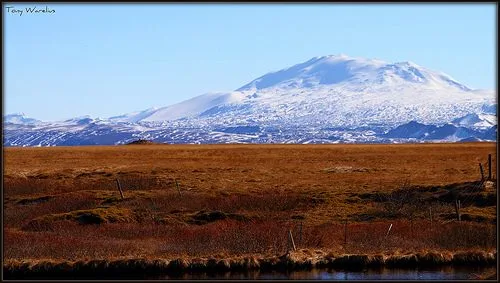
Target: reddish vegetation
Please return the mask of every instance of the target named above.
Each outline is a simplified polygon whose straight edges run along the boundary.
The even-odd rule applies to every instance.
[[[492,251],[496,249],[496,167],[493,167],[493,183],[480,183],[478,162],[485,163],[488,154],[493,154],[493,165],[497,164],[495,144],[469,144],[290,146],[284,145],[253,145],[187,146],[169,145],[98,147],[6,148],[4,166],[4,258],[10,260],[80,260],[132,258],[189,258],[204,257],[227,258],[249,255],[274,256],[284,254],[289,247],[287,235],[291,229],[297,247],[319,254],[395,254],[427,252]],[[462,222],[455,221],[454,197],[462,200]],[[122,200],[115,182],[118,177],[125,196]],[[393,227],[387,235],[390,223]]]

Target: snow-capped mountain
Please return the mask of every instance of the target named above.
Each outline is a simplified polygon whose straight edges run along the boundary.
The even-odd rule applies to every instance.
[[[77,131],[81,135],[101,137],[108,131],[114,138],[103,138],[112,144],[123,143],[138,137],[173,143],[265,142],[296,143],[368,142],[401,142],[409,139],[423,141],[458,140],[473,138],[484,139],[483,135],[497,125],[495,91],[471,89],[443,73],[434,71],[410,62],[389,63],[379,60],[350,57],[346,55],[333,55],[314,58],[282,70],[266,74],[233,91],[222,93],[207,93],[173,105],[126,114],[96,121],[88,117],[74,121],[51,123],[29,128],[31,135],[39,137],[28,145],[46,145],[44,136],[57,130],[64,133]],[[27,133],[27,127],[9,127],[5,132],[4,144],[27,144],[19,137]],[[63,140],[59,138],[54,144],[60,144]],[[414,133],[404,135],[404,131]]]
[[[34,124],[39,123],[42,121],[32,118],[28,117],[23,113],[15,113],[13,114],[12,114],[4,116],[4,123],[21,124]]]
[[[333,55],[320,57],[316,57],[304,63],[296,65],[286,69],[270,73],[263,76],[238,89],[239,91],[248,90],[259,90],[272,87],[285,87],[299,88],[316,86],[321,85],[331,85],[343,83],[347,83],[352,85],[365,86],[369,84],[381,85],[386,84],[414,83],[431,85],[435,87],[442,87],[451,86],[463,90],[470,90],[469,88],[455,81],[445,74],[434,72],[419,66],[412,62],[403,62],[391,64],[378,60],[351,57],[342,54],[335,56]]]
[[[426,123],[438,123],[447,122],[471,113],[481,113],[483,108],[494,103],[495,96],[492,91],[472,90],[443,73],[432,71],[411,62],[406,62],[390,64],[383,61],[349,57],[345,55],[317,57],[286,69],[264,75],[232,92],[204,94],[189,100],[153,111],[138,121],[168,121],[185,118],[202,118],[213,117],[219,121],[247,118],[261,122],[291,119],[296,122],[309,123],[311,119],[337,126],[351,126],[367,123],[388,123],[397,124],[406,123],[413,120]]]

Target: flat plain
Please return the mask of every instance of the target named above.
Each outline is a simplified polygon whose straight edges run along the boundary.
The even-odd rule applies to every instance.
[[[403,254],[423,252],[449,253],[467,251],[490,252],[496,250],[496,143],[444,143],[439,144],[353,145],[145,145],[59,147],[37,148],[4,148],[4,258],[13,262],[45,260],[63,261],[92,260],[190,258],[229,258],[249,255],[278,256],[291,249],[290,232],[298,249],[309,255],[346,254]],[[491,181],[481,180],[480,162],[486,179],[488,178],[488,154],[492,155]],[[457,221],[455,204],[461,200],[461,221]],[[118,188],[122,189],[123,199]]]

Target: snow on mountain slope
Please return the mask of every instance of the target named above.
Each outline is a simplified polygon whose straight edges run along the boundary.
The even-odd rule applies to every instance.
[[[51,145],[104,144],[123,144],[138,138],[171,143],[224,143],[228,142],[261,143],[328,143],[433,141],[496,140],[497,131],[496,106],[496,90],[472,90],[443,73],[430,70],[411,62],[388,63],[384,61],[338,55],[317,57],[282,70],[266,74],[231,92],[207,93],[173,105],[130,113],[105,119],[93,119],[87,116],[63,121],[17,124],[8,121],[25,121],[14,117],[4,117],[4,145],[40,146]]]
[[[108,120],[112,122],[125,122],[134,123],[146,118],[154,113],[159,108],[153,107],[148,109],[131,113],[110,117]]]
[[[384,66],[384,62],[376,60],[360,59],[355,60],[345,55],[331,56],[316,57],[311,59],[306,62],[275,72],[270,73],[258,78],[242,87],[237,91],[258,90],[273,87],[290,87],[294,88],[311,87],[320,84],[333,84],[349,80],[362,79],[362,76],[371,76],[375,75],[377,69]]]
[[[139,121],[161,121],[174,120],[184,118],[188,118],[200,114],[209,109],[217,106],[231,104],[241,102],[243,98],[242,94],[238,92],[231,93],[209,93],[195,97],[180,103],[158,109]]]
[[[483,113],[495,115],[496,117],[497,113],[497,103],[491,103],[489,104],[487,103],[483,105],[482,109]],[[489,94],[486,95],[489,96],[495,97],[496,95],[494,92],[490,91]]]
[[[453,120],[452,122],[454,125],[461,126],[469,128],[483,128],[481,129],[489,128],[497,124],[497,117],[494,115],[490,114],[478,113],[480,114],[475,113],[471,113],[461,117]]]
[[[332,55],[320,57],[316,57],[304,63],[298,64],[289,68],[267,74],[257,79],[238,89],[238,91],[253,90],[259,90],[272,87],[291,88],[306,88],[321,85],[329,85],[341,83],[347,83],[356,85],[377,84],[390,84],[413,83],[426,84],[430,86],[441,88],[446,87],[451,87],[466,91],[471,89],[453,80],[450,76],[443,73],[435,72],[417,65],[412,62],[402,62],[390,64],[380,60],[350,57],[342,54],[340,55]]]
[[[333,126],[378,123],[402,124],[413,120],[428,123],[444,123],[471,113],[481,112],[481,108],[494,103],[495,97],[491,91],[480,91],[472,90],[443,73],[430,70],[411,62],[389,63],[378,60],[351,57],[344,55],[316,57],[303,63],[275,72],[267,74],[232,92],[205,94],[177,104],[158,109],[140,121],[168,121],[186,118],[195,119],[202,123],[206,121],[224,123],[230,120],[246,121],[250,119],[257,122],[285,120],[292,120],[298,123],[325,122]]]
[[[39,123],[42,121],[32,118],[28,117],[23,113],[15,113],[13,114],[5,115],[4,118],[4,123],[21,124],[34,124]]]

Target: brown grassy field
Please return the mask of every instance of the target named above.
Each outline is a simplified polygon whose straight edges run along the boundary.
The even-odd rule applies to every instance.
[[[396,254],[431,252],[496,251],[496,143],[464,143],[459,144],[345,145],[142,145],[34,148],[4,148],[4,256],[6,260],[81,260],[137,258],[157,259],[178,257],[206,257],[225,258],[247,255],[275,256],[284,253],[289,247],[287,231],[291,230],[297,246],[313,254]],[[492,182],[480,182],[479,162],[485,165],[489,153],[493,155]],[[455,199],[461,200],[462,222],[455,221]],[[124,195],[122,200],[115,179],[120,182]],[[386,234],[391,223],[393,228]]]

